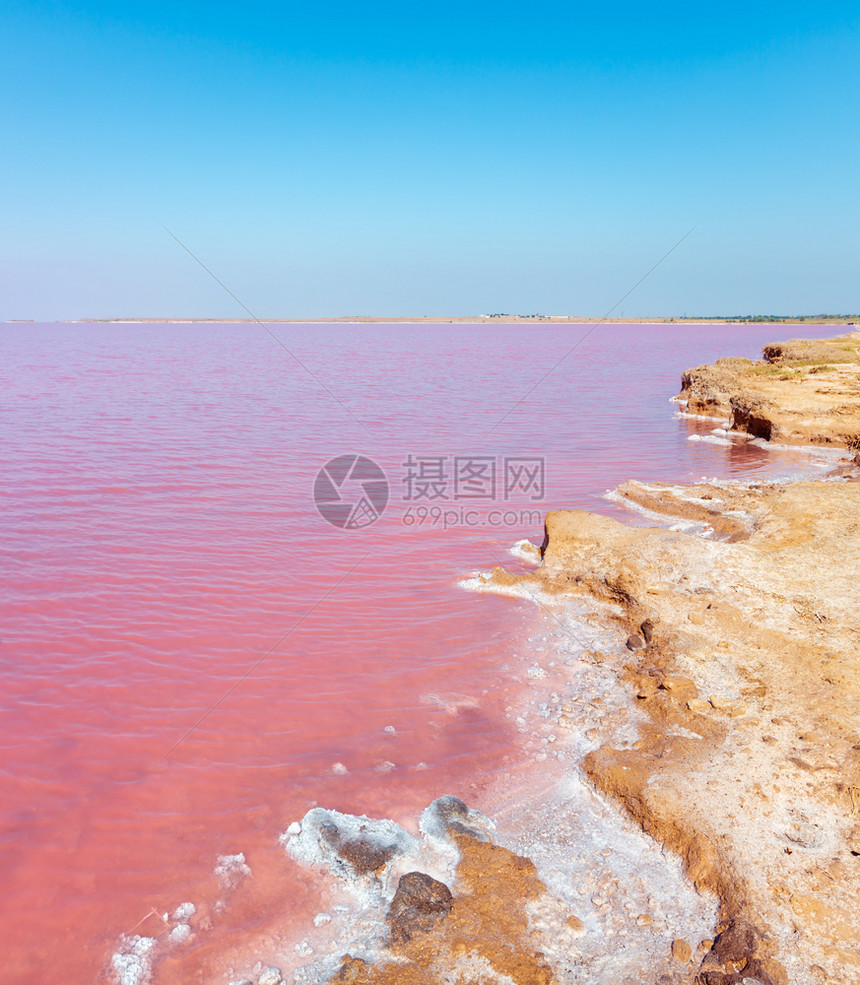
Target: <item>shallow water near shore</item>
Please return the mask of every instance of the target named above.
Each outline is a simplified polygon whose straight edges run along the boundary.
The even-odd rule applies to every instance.
[[[6,876],[0,909],[4,980],[24,983],[59,967],[68,981],[92,981],[106,970],[120,934],[155,936],[176,924],[161,917],[188,900],[205,919],[193,941],[162,950],[155,981],[187,981],[198,967],[213,981],[265,939],[291,948],[290,927],[306,928],[332,891],[287,858],[276,842],[280,832],[314,805],[393,819],[408,827],[435,796],[450,792],[499,818],[509,842],[541,852],[540,805],[516,794],[522,764],[548,763],[545,803],[568,804],[580,733],[574,731],[563,759],[543,742],[553,690],[539,698],[534,689],[554,680],[555,694],[587,684],[626,715],[609,673],[581,663],[531,602],[465,592],[457,584],[473,571],[516,562],[507,551],[521,537],[539,542],[546,508],[582,508],[647,523],[601,496],[626,478],[669,481],[767,478],[811,467],[803,452],[689,440],[710,435],[715,423],[677,417],[670,398],[685,368],[729,354],[755,357],[785,326],[602,325],[589,335],[583,326],[278,325],[273,331],[327,389],[321,387],[256,325],[2,325],[2,572],[0,858]],[[390,483],[390,502],[378,522],[346,531],[326,523],[313,506],[314,478],[329,458],[362,453],[381,465]],[[455,496],[454,457],[496,463],[495,497]],[[545,459],[545,489],[504,493],[505,459]],[[410,461],[444,461],[435,499],[410,499]],[[592,860],[635,836],[620,819],[617,839],[598,849],[593,822],[582,833]],[[652,883],[679,877],[654,862],[643,897],[660,898]],[[240,867],[215,875],[219,857],[242,853],[250,876]],[[575,344],[570,356],[518,406],[513,405]],[[614,814],[584,789],[575,796],[594,800],[594,819]],[[803,325],[804,337],[827,337],[833,328]]]

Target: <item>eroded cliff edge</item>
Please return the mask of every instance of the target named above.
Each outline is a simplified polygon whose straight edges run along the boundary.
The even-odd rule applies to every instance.
[[[860,332],[855,332],[829,340],[795,340],[773,343],[763,348],[764,359],[759,361],[730,357],[687,371],[683,376],[679,399],[690,413],[729,421],[731,430],[779,443],[828,445],[860,452]]]

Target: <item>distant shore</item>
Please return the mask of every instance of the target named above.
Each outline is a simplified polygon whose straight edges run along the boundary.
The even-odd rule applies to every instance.
[[[834,315],[778,316],[765,315],[654,317],[607,317],[550,315],[481,314],[450,316],[391,316],[357,315],[305,318],[262,318],[258,320],[270,324],[336,323],[409,324],[463,323],[566,324],[701,324],[705,325],[722,324],[820,324],[849,325],[860,324],[860,315]],[[257,320],[246,318],[171,317],[129,317],[68,319],[68,323],[103,323],[136,324],[156,323],[255,324]],[[30,322],[34,319],[7,319],[9,323]]]

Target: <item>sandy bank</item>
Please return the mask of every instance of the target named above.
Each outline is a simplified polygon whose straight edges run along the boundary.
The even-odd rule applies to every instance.
[[[573,511],[549,514],[543,565],[531,578],[546,591],[588,595],[620,605],[619,629],[630,634],[631,655],[625,675],[652,721],[633,750],[600,749],[586,758],[585,768],[598,787],[618,797],[649,833],[682,854],[697,885],[714,889],[722,899],[721,929],[731,934],[703,958],[700,981],[712,985],[744,981],[807,983],[860,981],[860,893],[857,878],[860,830],[852,788],[860,781],[858,649],[860,600],[860,483],[805,483],[728,491],[718,486],[621,488],[654,511],[677,516],[680,491],[685,496],[684,511],[709,519],[722,504],[735,524],[730,543],[659,529],[633,529],[601,517]],[[679,725],[693,736],[673,735]]]
[[[764,359],[757,361],[729,357],[684,373],[679,399],[690,413],[730,420],[732,430],[780,443],[828,445],[860,451],[860,333],[853,332],[831,340],[796,340],[768,345],[763,350]]]
[[[714,947],[705,954],[694,978],[705,985],[751,982],[804,984],[860,982],[860,762],[858,654],[860,650],[860,486],[857,469],[846,460],[830,481],[778,484],[669,486],[627,482],[615,493],[621,500],[669,519],[686,521],[693,532],[634,528],[585,512],[556,511],[548,515],[541,568],[516,580],[548,593],[587,597],[606,605],[631,649],[624,675],[650,719],[634,749],[602,748],[586,756],[584,767],[596,786],[618,798],[644,829],[682,855],[696,884],[718,892],[722,914]],[[729,359],[685,373],[681,395],[691,412],[732,419],[731,429],[789,443],[827,444],[857,451],[860,441],[860,334],[833,340],[783,343],[765,347],[765,362]],[[493,578],[508,583],[513,577],[497,569]]]

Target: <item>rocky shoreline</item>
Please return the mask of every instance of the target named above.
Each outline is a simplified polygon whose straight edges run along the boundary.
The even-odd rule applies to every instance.
[[[820,481],[728,483],[704,482],[689,486],[627,482],[614,491],[614,499],[658,517],[663,526],[630,527],[601,515],[563,510],[548,513],[538,567],[524,575],[498,568],[484,577],[484,589],[530,597],[546,608],[573,606],[616,640],[614,656],[583,647],[576,673],[590,663],[616,675],[632,703],[625,732],[607,724],[589,729],[586,754],[573,756],[598,792],[620,804],[646,835],[678,856],[697,891],[718,903],[712,935],[688,939],[662,931],[663,957],[617,980],[625,985],[849,985],[860,982],[860,678],[857,673],[860,625],[860,333],[824,342],[791,342],[765,347],[765,361],[725,360],[684,373],[680,399],[689,413],[713,417],[728,438],[843,448],[843,460]],[[258,985],[327,981],[369,985],[433,985],[437,982],[543,984],[589,981],[588,959],[575,960],[588,933],[613,934],[611,922],[586,924],[542,877],[527,852],[498,845],[492,822],[454,797],[442,797],[423,812],[418,839],[395,824],[315,809],[283,836],[287,852],[367,890],[376,923],[362,924],[379,948],[333,952],[327,970],[255,968]],[[582,728],[589,715],[553,695],[544,742],[554,743],[565,728]],[[653,913],[628,901],[628,919],[649,929]],[[603,913],[608,900],[591,887],[590,904]],[[597,701],[596,717],[611,718]]]
[[[764,359],[759,361],[730,357],[687,371],[682,378],[682,389],[677,399],[691,414],[729,420],[731,430],[770,442],[799,445],[821,445],[860,451],[860,334],[856,331],[830,340],[795,340],[767,345],[763,350]]]
[[[705,985],[760,982],[769,985],[860,982],[860,810],[860,762],[858,653],[860,649],[860,483],[857,457],[835,469],[826,481],[777,484],[622,485],[617,497],[659,515],[695,524],[706,536],[653,528],[634,528],[588,513],[559,511],[548,514],[540,569],[518,579],[548,593],[588,597],[608,604],[631,649],[625,676],[650,720],[634,749],[601,748],[585,757],[584,768],[597,787],[617,798],[646,831],[681,855],[695,884],[718,893],[721,911],[715,939],[689,977]],[[766,362],[726,360],[684,374],[681,397],[692,412],[728,420],[728,431],[797,444],[830,444],[856,455],[860,442],[860,334],[834,340],[778,344],[765,348]]]
[[[860,981],[858,863],[860,831],[852,788],[860,779],[860,745],[856,728],[860,685],[856,677],[860,593],[855,577],[860,561],[860,483],[807,482],[786,486],[752,486],[742,491],[705,484],[684,489],[687,512],[698,506],[704,521],[719,503],[729,505],[734,527],[724,542],[657,529],[633,529],[589,514],[550,513],[542,567],[532,577],[546,592],[583,593],[614,602],[632,654],[624,673],[651,721],[633,750],[604,747],[586,756],[584,767],[596,786],[618,798],[648,833],[681,854],[696,886],[716,891],[722,908],[714,947],[704,955],[696,980],[706,985],[726,985],[748,981],[777,985]],[[676,515],[678,489],[650,487],[650,509]]]

